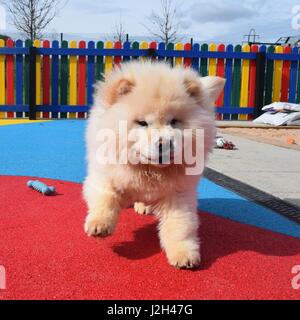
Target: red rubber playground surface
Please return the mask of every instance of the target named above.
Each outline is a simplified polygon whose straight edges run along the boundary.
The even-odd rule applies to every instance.
[[[86,213],[86,207],[81,195],[82,183],[86,173],[84,142],[85,121],[60,120],[41,123],[10,125],[0,126],[0,299],[210,299],[300,299],[300,290],[293,289],[293,267],[300,264],[300,226],[284,217],[204,178],[198,188],[199,205],[202,224],[199,231],[202,242],[202,268],[194,271],[177,270],[168,265],[166,258],[159,245],[154,216],[141,217],[129,209],[122,212],[116,232],[111,237],[104,239],[88,238],[83,231],[83,224]],[[36,178],[56,187],[58,194],[52,197],[46,197],[28,188],[25,182]],[[3,285],[3,276],[6,276],[6,289]]]
[[[45,197],[29,189],[24,187],[29,177],[15,177],[1,176],[0,181],[1,207],[0,216],[0,265],[5,266],[7,278],[7,290],[0,290],[0,299],[299,299],[300,292],[292,288],[292,267],[300,262],[300,239],[283,235],[201,212],[202,222],[201,231],[203,264],[201,269],[194,271],[180,271],[169,266],[164,255],[160,249],[156,231],[155,219],[151,216],[142,217],[134,213],[132,209],[125,210],[122,214],[115,234],[107,239],[87,238],[82,229],[83,222],[86,212],[85,204],[81,198],[81,184],[43,179],[46,183],[57,186],[58,195],[54,197]]]

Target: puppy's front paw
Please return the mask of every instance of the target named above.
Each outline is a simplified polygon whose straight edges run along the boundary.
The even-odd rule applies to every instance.
[[[191,269],[199,267],[201,262],[201,259],[199,251],[179,249],[167,254],[170,265],[171,265],[179,269]]]
[[[112,222],[108,220],[101,217],[96,217],[92,215],[88,215],[85,222],[84,229],[88,236],[93,236],[106,237],[112,234],[115,226]]]
[[[151,206],[147,206],[143,203],[137,202],[134,204],[134,208],[135,212],[141,215],[147,215],[151,213]]]

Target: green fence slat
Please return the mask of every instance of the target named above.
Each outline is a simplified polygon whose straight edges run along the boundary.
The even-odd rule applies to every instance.
[[[208,75],[208,59],[206,58],[201,58],[200,65],[200,72],[201,76],[205,77],[206,76]],[[207,52],[208,50],[208,44],[202,44],[201,47],[201,52]]]
[[[267,105],[272,103],[273,82],[274,68],[274,61],[272,60],[267,60],[266,71],[266,75],[265,92],[264,105]],[[275,52],[275,48],[274,46],[270,46],[268,49],[268,53],[273,53]]]
[[[104,57],[102,56],[97,56],[96,61],[96,80],[101,81],[103,80],[104,72]],[[104,43],[102,41],[98,41],[100,42],[97,42],[97,49],[103,49],[104,47]]]
[[[136,41],[132,43],[132,49],[137,49],[138,51],[140,44],[139,46],[139,42]],[[132,57],[133,60],[137,60],[140,58],[138,57]]]
[[[174,64],[174,58],[172,57],[168,57],[167,59],[166,57],[166,62],[169,63],[173,68]],[[174,43],[168,43],[167,46],[167,50],[174,50]]]

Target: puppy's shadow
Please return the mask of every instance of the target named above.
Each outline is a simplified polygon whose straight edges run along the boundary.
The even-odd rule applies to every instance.
[[[242,251],[256,252],[265,255],[278,257],[293,256],[300,253],[300,239],[270,232],[263,229],[236,222],[213,215],[201,213],[201,226],[199,232],[201,243],[202,264],[201,269],[207,269],[217,260],[232,254]],[[112,249],[119,255],[127,258],[133,260],[145,259],[161,252],[157,231],[157,223],[153,222],[135,231],[133,240],[115,245]],[[221,208],[225,208],[229,206],[234,209],[247,206],[247,200],[227,199],[214,199],[216,213]]]
[[[134,237],[133,241],[123,242],[113,246],[113,251],[119,255],[125,257],[129,259],[134,260],[144,259],[152,256],[160,252],[160,248],[157,231],[157,222],[152,223],[147,225],[139,229],[134,232]]]

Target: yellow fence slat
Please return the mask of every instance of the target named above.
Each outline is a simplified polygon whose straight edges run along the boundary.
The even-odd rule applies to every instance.
[[[275,60],[274,67],[273,95],[273,102],[278,102],[280,101],[281,91],[281,81],[282,77],[283,61],[281,60]],[[283,47],[281,46],[276,46],[275,51],[275,53],[282,54],[283,52]]]
[[[5,57],[4,55],[0,55],[0,105],[4,105],[5,103]],[[6,113],[4,112],[0,112],[0,118],[6,118]],[[4,40],[0,39],[0,47],[4,47],[5,45],[5,44]]]
[[[217,70],[217,59],[213,58],[210,58],[209,60],[208,75],[211,76],[216,76]],[[213,52],[217,51],[217,45],[215,44],[210,44],[209,47],[209,51]]]
[[[105,59],[105,73],[108,73],[112,71],[113,69],[113,57],[111,56],[106,56]],[[105,48],[108,49],[112,49],[113,47],[113,42],[111,41],[107,41],[105,44]]]
[[[69,67],[70,73],[69,71],[70,77],[70,90],[69,103],[72,107],[77,105],[77,56],[71,55],[69,61]],[[77,113],[70,112],[67,117],[71,119],[76,119],[77,117]],[[70,48],[77,48],[77,42],[75,41],[71,41],[70,44]]]
[[[243,59],[242,64],[242,73],[241,86],[240,105],[241,108],[247,108],[248,106],[249,92],[249,86],[250,66],[250,60],[246,59]],[[244,44],[242,48],[242,52],[249,53],[251,48],[248,44]],[[249,116],[245,115],[239,115],[239,120],[247,120]]]
[[[36,57],[36,105],[41,105],[41,57],[42,56],[38,55]],[[33,44],[35,46],[33,47],[40,48],[41,46],[41,41],[39,40],[35,40]],[[37,112],[36,115],[37,118],[41,118],[42,117],[42,113],[41,112]]]
[[[141,41],[140,48],[141,49],[145,50],[149,48],[148,42],[143,41],[142,43]],[[148,59],[148,57],[142,57],[142,61],[147,61]]]
[[[177,58],[175,58],[175,66],[178,66],[183,64],[183,58],[179,57]],[[184,49],[184,47],[182,43],[176,43],[175,46],[175,50],[180,51]]]

